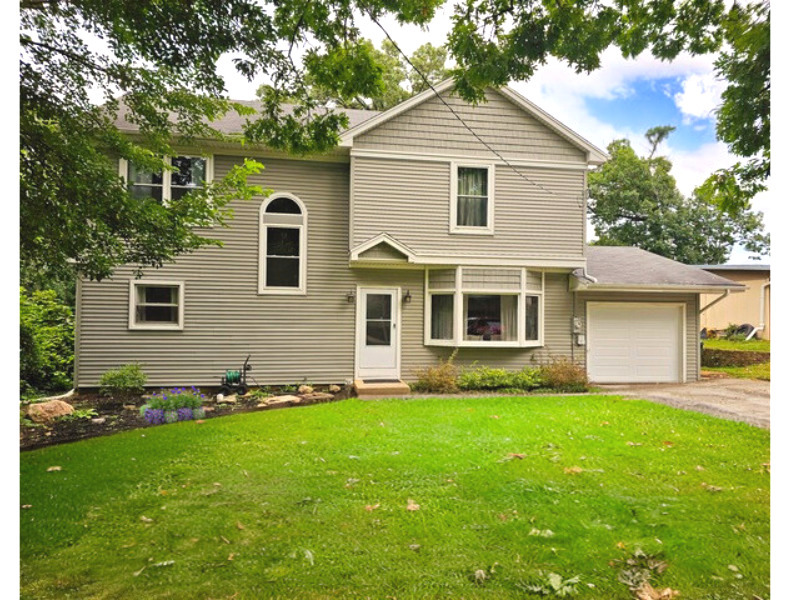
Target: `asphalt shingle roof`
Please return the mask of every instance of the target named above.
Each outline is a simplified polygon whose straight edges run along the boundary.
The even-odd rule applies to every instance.
[[[597,280],[597,285],[603,285],[669,287],[714,287],[727,288],[746,287],[742,285],[694,266],[688,265],[633,247],[601,246],[586,246],[587,274]]]

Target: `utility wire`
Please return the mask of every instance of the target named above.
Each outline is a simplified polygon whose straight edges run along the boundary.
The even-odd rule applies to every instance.
[[[421,78],[424,83],[435,95],[450,111],[463,126],[482,144],[518,175],[529,183],[540,188],[551,195],[556,196],[557,194],[541,184],[530,179],[526,175],[521,172],[479,135],[457,112],[450,104],[448,104],[438,91],[430,82],[424,73],[415,65],[394,40],[378,20],[370,9],[365,8],[365,10],[373,22],[379,27],[386,37],[403,58]]]

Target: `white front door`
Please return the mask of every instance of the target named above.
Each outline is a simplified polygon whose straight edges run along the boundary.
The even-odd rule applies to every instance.
[[[399,379],[400,374],[399,347],[400,328],[399,323],[399,290],[395,288],[360,288],[358,296],[357,317],[357,344],[356,377],[362,379]]]

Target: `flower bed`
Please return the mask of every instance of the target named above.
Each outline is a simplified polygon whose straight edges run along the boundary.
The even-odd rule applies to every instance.
[[[183,388],[173,388],[153,393],[140,409],[140,414],[149,425],[167,424],[181,421],[202,419],[205,415],[202,405],[204,397],[194,386],[189,389]]]

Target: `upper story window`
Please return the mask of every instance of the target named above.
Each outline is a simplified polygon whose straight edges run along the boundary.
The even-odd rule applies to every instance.
[[[178,330],[183,329],[183,283],[174,281],[146,280],[132,280],[130,285],[129,308],[129,329]]]
[[[259,294],[305,294],[306,281],[306,211],[302,202],[292,194],[281,193],[270,196],[262,205],[260,211]]]
[[[168,159],[172,169],[166,168],[161,172],[152,172],[138,167],[124,159],[120,160],[120,174],[124,177],[133,196],[140,199],[151,198],[160,202],[179,199],[185,194],[211,181],[211,171],[210,160],[204,157],[190,156],[178,156]],[[164,184],[169,181],[169,185]]]
[[[453,163],[451,173],[451,208],[450,233],[493,234],[494,211],[493,201],[494,197],[494,170],[493,165],[467,165]]]

